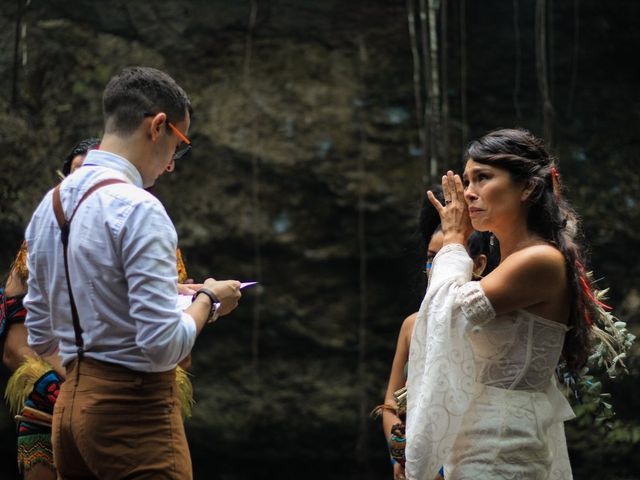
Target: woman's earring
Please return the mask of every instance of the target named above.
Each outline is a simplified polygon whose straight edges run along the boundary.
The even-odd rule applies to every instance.
[[[495,246],[495,235],[492,233],[491,233],[489,241],[490,247],[494,248],[493,247]]]

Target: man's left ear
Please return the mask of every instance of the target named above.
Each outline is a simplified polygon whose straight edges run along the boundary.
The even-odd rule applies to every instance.
[[[151,138],[154,142],[159,138],[162,128],[165,128],[166,124],[167,118],[166,114],[164,112],[160,112],[153,117],[152,117],[151,121],[149,125],[149,130]]]

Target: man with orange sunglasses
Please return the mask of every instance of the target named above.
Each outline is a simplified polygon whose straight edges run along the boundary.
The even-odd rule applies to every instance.
[[[53,414],[52,437],[55,463],[60,478],[192,478],[191,463],[175,388],[175,366],[188,355],[204,325],[234,310],[240,298],[240,283],[234,280],[218,281],[209,278],[193,297],[193,304],[184,311],[178,307],[176,256],[177,234],[161,203],[146,189],[192,147],[186,135],[189,127],[191,108],[187,95],[167,74],[152,68],[135,67],[125,69],[109,81],[103,96],[105,130],[100,149],[91,151],[80,169],[43,198],[27,229],[29,281],[25,301],[30,346],[39,356],[57,352],[66,370],[67,381],[63,383]]]

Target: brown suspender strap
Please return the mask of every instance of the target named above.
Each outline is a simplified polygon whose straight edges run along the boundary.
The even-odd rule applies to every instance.
[[[87,190],[78,203],[71,216],[68,222],[65,219],[60,198],[60,184],[56,186],[53,192],[53,208],[59,226],[62,228],[65,223],[71,223],[72,220],[78,208],[92,193],[98,189],[108,185],[120,183],[128,183],[120,179],[107,179],[97,183]]]
[[[52,202],[54,213],[58,224],[61,230],[61,238],[64,249],[64,255],[65,273],[69,295],[75,338],[75,342],[79,359],[82,359],[84,355],[84,344],[82,336],[82,331],[79,320],[77,309],[71,287],[68,264],[68,242],[70,231],[70,224],[81,204],[93,193],[98,189],[112,184],[121,183],[128,183],[119,179],[106,179],[94,185],[83,195],[73,211],[71,216],[68,222],[65,218],[60,197],[60,184],[53,190]]]

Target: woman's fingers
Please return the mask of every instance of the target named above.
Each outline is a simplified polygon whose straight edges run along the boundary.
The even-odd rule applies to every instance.
[[[445,203],[446,204],[450,203],[452,199],[449,191],[448,184],[448,177],[447,175],[443,175],[441,180],[442,184],[442,191]]]
[[[451,171],[448,172],[449,187],[451,194],[452,201],[459,201],[460,199],[457,193],[455,179],[456,175]]]
[[[460,176],[448,171],[442,178],[442,187],[444,199],[444,205],[440,203],[431,191],[426,192],[429,200],[436,209],[440,217],[441,221],[442,229],[445,235],[445,239],[449,238],[449,241],[454,241],[464,243],[467,233],[470,229],[470,222],[467,209],[466,202],[464,198],[464,188]]]
[[[451,203],[457,201],[463,201],[463,197],[464,191],[458,188],[458,184],[462,185],[461,181],[459,176],[455,174],[451,171],[448,171],[447,174],[442,177],[442,183],[443,195],[445,199],[445,204]]]
[[[437,198],[434,196],[433,192],[429,190],[428,192],[427,190],[427,197],[434,207],[435,207],[439,214],[441,214],[444,208]]]
[[[466,202],[464,199],[464,186],[461,179],[459,175],[456,174],[454,177],[454,181],[456,193],[458,197],[462,202]]]
[[[442,176],[442,188],[445,205],[443,206],[435,197],[431,191],[427,191],[427,196],[438,212],[438,213],[442,214],[446,206],[452,203],[464,203],[464,188],[460,176],[448,170],[447,174]]]

